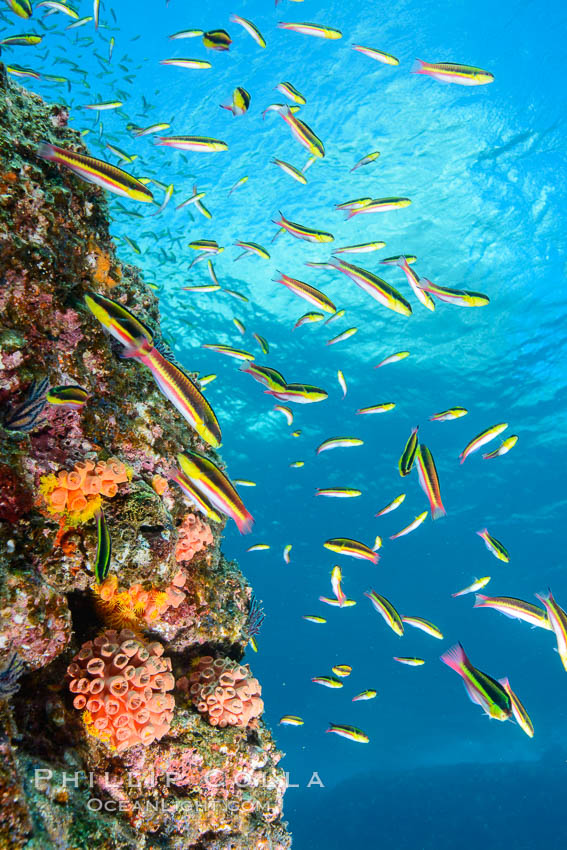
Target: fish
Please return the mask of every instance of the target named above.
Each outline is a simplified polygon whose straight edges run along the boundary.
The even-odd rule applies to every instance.
[[[284,547],[283,554],[283,559],[286,564],[290,564],[290,555],[292,548],[292,544],[288,544]]]
[[[421,288],[419,275],[411,267],[406,256],[400,256],[395,264],[403,270],[406,276],[408,283],[414,294],[421,304],[431,311],[435,311],[435,301],[429,294]],[[381,264],[389,264],[389,260],[383,260]]]
[[[341,586],[342,580],[342,572],[340,566],[337,565],[333,567],[331,574],[331,583],[333,592],[338,601],[340,607],[342,607],[347,597],[344,593]]]
[[[352,48],[357,51],[368,57],[389,65],[395,66],[399,64],[399,60],[392,55],[376,49],[362,46],[353,43]]]
[[[122,101],[107,101],[105,102],[101,102],[90,104],[83,105],[82,108],[89,109],[96,111],[106,111],[118,108],[124,105]]]
[[[365,701],[373,699],[377,696],[377,691],[372,689],[368,689],[363,691],[352,698],[352,701]]]
[[[235,261],[239,260],[242,257],[253,254],[264,259],[270,259],[270,255],[267,250],[257,243],[251,242],[236,241],[234,244],[243,249],[243,253],[236,258]]]
[[[325,149],[322,141],[306,123],[297,118],[293,114],[293,110],[299,107],[290,107],[284,106],[277,110],[280,116],[288,125],[294,138],[313,156],[320,158],[325,157]]]
[[[342,688],[343,684],[342,682],[333,677],[327,676],[321,676],[319,677],[314,677],[310,680],[315,683],[320,684],[328,688]]]
[[[352,199],[345,202],[335,205],[335,210],[346,210],[359,209],[371,203],[372,198],[368,197],[361,197],[363,198]]]
[[[203,35],[205,33],[201,30],[197,29],[193,29],[191,30],[184,30],[168,36],[169,39],[173,40],[189,38],[198,37]]]
[[[363,166],[370,164],[376,160],[380,156],[380,152],[376,151],[370,153],[366,155],[357,162],[349,171],[352,172]]]
[[[368,560],[375,564],[378,563],[380,556],[370,548],[358,541],[348,538],[332,538],[324,542],[323,546],[330,551],[358,559]]]
[[[393,535],[390,535],[390,541],[406,535],[414,531],[424,522],[428,515],[428,511],[424,511],[415,518],[409,525],[405,527],[400,531]]]
[[[259,543],[261,544],[256,544],[250,547],[246,550],[248,552],[265,551],[270,549],[271,548],[269,544],[265,544]]]
[[[6,0],[8,6],[10,10],[20,17],[26,19],[30,18],[32,16],[33,12],[32,6],[30,0]]]
[[[324,319],[324,314],[317,312],[309,312],[301,316],[295,324],[292,329],[293,330],[305,324],[315,323]]]
[[[276,398],[283,401],[289,401],[303,404],[320,402],[328,398],[327,392],[320,388],[308,384],[290,383],[282,390],[276,390],[268,389],[263,392],[273,395]]]
[[[525,708],[517,696],[512,690],[508,679],[503,677],[500,681],[504,689],[509,696],[514,718],[522,730],[530,738],[534,736],[534,726]]]
[[[461,407],[454,407],[433,415],[429,417],[429,421],[451,421],[462,417],[468,414],[468,409]]]
[[[189,58],[169,58],[164,60],[160,60],[159,64],[167,66],[173,66],[186,69],[199,70],[211,69],[212,67],[211,63],[205,60]]]
[[[49,381],[47,377],[39,381],[34,379],[30,385],[25,400],[19,404],[13,407],[7,414],[2,423],[4,428],[10,431],[26,433],[31,432],[40,421],[43,412],[46,404],[46,392],[49,386]]]
[[[244,324],[237,318],[233,318],[232,320],[236,327],[240,332],[243,335],[245,335],[246,331]]]
[[[490,576],[475,579],[475,580],[472,584],[459,591],[452,594],[451,593],[452,597],[457,597],[471,593],[473,593],[483,588],[490,582],[491,578]]]
[[[368,203],[363,206],[350,210],[347,219],[350,219],[357,215],[364,214],[372,214],[378,212],[386,212],[407,207],[411,204],[411,199],[404,197],[384,197],[386,198],[373,199]]]
[[[177,474],[173,475],[171,479],[179,486],[185,496],[193,506],[197,508],[208,520],[219,523],[223,521],[221,514],[216,511],[210,502],[201,491],[196,488],[187,476],[181,471],[177,469]]]
[[[414,255],[406,254],[404,255],[398,255],[386,258],[380,261],[382,264],[399,266],[400,262],[404,260],[409,264],[413,264],[417,261],[417,257]]]
[[[449,62],[441,63],[428,63],[417,58],[410,72],[417,74],[427,75],[441,82],[458,84],[465,86],[475,86],[482,85],[494,82],[494,76],[492,73],[476,67]]]
[[[504,562],[508,563],[510,559],[509,555],[502,543],[495,538],[491,536],[486,528],[476,532],[484,541],[487,549],[498,559]]]
[[[527,622],[533,627],[543,628],[547,630],[553,630],[551,623],[545,610],[533,604],[517,598],[511,597],[491,597],[477,593],[475,599],[474,608],[491,608],[499,612],[512,619],[518,619]]]
[[[296,168],[290,164],[284,161],[274,158],[270,162],[277,165],[287,174],[298,182],[304,185],[307,183],[307,180],[303,173]]]
[[[338,310],[325,320],[324,324],[327,325],[335,321],[340,318],[342,318],[345,314],[345,310],[343,309]],[[317,265],[312,263],[306,263],[306,265],[312,266]],[[335,267],[330,266],[331,269]]]
[[[567,672],[567,614],[564,609],[559,606],[552,594],[549,588],[546,593],[535,594],[537,598],[544,604],[547,614],[548,619],[555,634],[557,642],[557,650],[564,668]]]
[[[68,30],[78,28],[85,25],[93,20],[93,16],[85,16],[74,22],[68,25],[65,29]]]
[[[472,291],[452,289],[434,284],[429,280],[425,278],[419,278],[419,287],[426,292],[434,294],[440,300],[457,306],[468,307],[476,307],[485,306],[490,303],[489,297],[482,293]]]
[[[248,111],[251,99],[250,93],[242,87],[236,87],[233,92],[232,99],[232,104],[229,105],[221,104],[221,108],[225,109],[232,112],[233,116],[242,116]]]
[[[279,28],[298,33],[326,39],[336,40],[342,38],[342,31],[328,27],[310,23],[301,23],[279,22],[277,26]]]
[[[319,308],[328,313],[333,313],[336,309],[334,303],[321,291],[304,282],[284,274],[280,272],[276,282],[283,284],[292,292],[312,305]]]
[[[363,440],[352,437],[337,437],[333,438],[330,438],[322,442],[316,449],[316,455],[333,449],[343,447],[353,447],[363,445]]]
[[[361,490],[350,488],[318,488],[314,495],[319,496],[325,496],[339,498],[346,498],[357,497],[363,494]]]
[[[89,292],[85,296],[85,302],[88,308],[108,332],[125,346],[123,357],[137,359],[150,370],[160,390],[174,405],[181,414],[205,441],[215,448],[219,447],[221,440],[221,431],[213,410],[193,381],[178,367],[160,353],[154,345],[154,340],[148,328],[142,323],[125,307],[98,293]]]
[[[500,446],[496,450],[482,455],[483,459],[490,459],[502,456],[508,453],[516,444],[518,440],[518,435],[512,435],[507,438],[503,440]]]
[[[322,596],[318,596],[319,601],[334,607],[353,607],[357,604],[355,600],[347,599],[344,601],[342,606],[338,603],[340,602],[336,599],[330,598]]]
[[[331,732],[352,741],[360,743],[369,743],[369,736],[361,730],[353,726],[349,726],[330,723],[329,727],[326,732]]]
[[[207,48],[222,52],[229,50],[232,40],[229,34],[223,29],[204,32],[202,36],[203,43]]]
[[[340,248],[333,251],[333,255],[344,253],[370,253],[385,247],[386,243],[381,241],[376,241],[372,242],[364,243]]]
[[[273,410],[283,413],[286,419],[288,426],[292,425],[293,419],[293,413],[290,408],[282,405],[274,405]]]
[[[202,344],[200,347],[241,360],[254,361],[254,355],[244,350],[237,349],[230,346],[219,344]]]
[[[243,302],[247,302],[250,300],[246,296],[236,291],[223,287],[222,291],[231,296]]]
[[[343,373],[340,369],[337,372],[337,379],[340,386],[343,391],[343,400],[346,396],[347,392],[347,386],[345,378]]]
[[[207,284],[203,285],[193,285],[185,287],[182,287],[182,291],[192,292],[199,294],[204,294],[216,292],[220,290],[221,288],[219,284]]]
[[[86,182],[93,183],[114,194],[142,202],[153,202],[153,196],[150,190],[139,181],[121,169],[104,161],[55,146],[47,142],[41,142],[37,151],[39,157],[67,168]]]
[[[461,644],[459,642],[441,655],[441,660],[461,676],[470,699],[477,704],[481,706],[487,715],[502,722],[509,719],[512,712],[511,701],[502,684],[473,666],[467,656]]]
[[[252,362],[240,367],[240,371],[249,374],[257,381],[271,389],[278,389],[285,390],[286,384],[284,377],[276,370],[270,367],[264,367]],[[293,422],[293,414],[291,420]]]
[[[356,412],[357,415],[361,415],[381,413],[390,411],[394,409],[396,405],[390,402],[391,403],[383,403],[362,408],[358,409]]]
[[[336,665],[332,667],[332,672],[337,676],[342,678],[347,677],[351,674],[353,668],[349,665]]]
[[[26,78],[39,79],[41,78],[41,74],[37,72],[30,68],[26,68],[16,64],[8,65],[5,66],[7,72],[13,75],[13,76]]]
[[[254,487],[256,486],[256,482],[246,479],[233,479],[233,484],[240,486]]]
[[[402,504],[406,497],[406,493],[404,493],[394,499],[383,508],[378,511],[374,516],[377,517],[384,515],[395,510]]]
[[[266,48],[266,42],[260,31],[258,29],[252,22],[235,14],[231,14],[230,21],[238,24],[244,28],[245,30],[261,48]]]
[[[269,354],[269,345],[266,339],[260,335],[255,332],[254,331],[252,335],[258,344],[263,354],[265,355]]]
[[[398,465],[400,476],[405,477],[411,472],[416,456],[418,445],[418,432],[419,426],[416,426],[411,432],[398,463]]]
[[[97,545],[94,566],[95,581],[99,584],[104,581],[108,574],[112,552],[112,545],[110,536],[102,508],[96,512],[97,530]]]
[[[16,35],[8,36],[0,40],[0,46],[12,47],[13,46],[34,46],[41,43],[43,36],[35,34],[20,34]]]
[[[403,616],[401,619],[403,623],[407,624],[419,629],[429,635],[437,639],[443,639],[443,634],[434,624],[420,617],[409,617]]]
[[[303,725],[304,721],[301,717],[297,716],[289,715],[285,715],[279,719],[279,725],[299,726]]]
[[[380,361],[376,366],[372,367],[376,369],[387,365],[398,362],[410,356],[410,351],[400,351],[385,358],[381,361]]]
[[[182,471],[195,487],[204,495],[214,508],[232,518],[242,534],[251,531],[254,519],[246,508],[237,492],[228,478],[213,461],[196,452],[187,451],[177,456],[178,462]]]
[[[185,136],[156,136],[155,145],[164,146],[184,151],[203,152],[218,152],[228,150],[228,143],[211,137],[187,135]]]
[[[93,0],[93,16],[95,27],[97,31],[99,24],[100,0]]]
[[[399,614],[393,605],[386,598],[375,591],[366,591],[364,595],[370,599],[375,609],[383,618],[392,630],[399,636],[404,635],[404,628],[402,620]]]
[[[418,444],[416,449],[415,460],[420,486],[429,500],[432,520],[439,518],[446,515],[446,511],[442,503],[439,482],[435,463],[432,455],[429,449],[423,444]]]
[[[283,82],[278,84],[275,88],[277,90],[294,103],[301,105],[305,105],[306,101],[305,97],[289,82]]]
[[[414,667],[421,666],[425,664],[425,660],[421,658],[417,657],[400,657],[394,656],[393,659],[394,660],[405,665]]]
[[[62,386],[50,387],[45,396],[47,402],[54,405],[69,407],[73,409],[79,409],[84,406],[89,396],[88,392],[83,388],[77,385],[66,385]]]
[[[345,330],[336,336],[332,338],[326,342],[326,346],[333,345],[348,339],[358,332],[358,328],[354,327]]]
[[[412,312],[411,306],[399,292],[385,281],[365,269],[358,267],[343,260],[338,260],[334,267],[345,274],[364,291],[384,306],[404,316],[410,316]]]
[[[280,220],[272,222],[296,238],[314,243],[323,243],[333,241],[334,237],[331,233],[307,227],[296,223],[286,219],[280,211]]]
[[[141,137],[163,131],[170,128],[170,124],[165,122],[152,124],[145,128],[137,128],[134,132],[134,137]]]
[[[309,622],[315,623],[318,624],[323,624],[327,622],[328,621],[324,618],[317,615],[302,615],[302,618]]]

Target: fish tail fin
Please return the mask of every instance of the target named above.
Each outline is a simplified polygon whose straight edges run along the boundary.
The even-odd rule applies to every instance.
[[[476,534],[482,537],[486,534],[488,533],[488,529],[486,527],[476,532]]]
[[[348,220],[355,216],[359,211],[360,210],[354,209],[353,209],[348,212],[348,213],[345,220]]]
[[[432,509],[432,519],[435,520],[443,516],[446,516],[446,510],[442,504],[441,502]]]
[[[497,680],[509,694],[510,688],[511,690],[509,680],[507,677],[503,677]]]
[[[45,141],[41,141],[39,145],[37,151],[37,155],[41,158],[53,162],[58,162],[57,148],[53,145]]]
[[[545,605],[545,603],[550,601],[554,601],[554,599],[551,591],[548,587],[547,591],[542,591],[535,594],[536,598],[540,601]]]
[[[419,59],[415,59],[411,69],[411,73],[426,73],[427,63]]]
[[[484,606],[484,603],[488,596],[481,594],[476,594],[475,597],[475,602],[473,607],[475,608]]]
[[[242,535],[251,531],[254,520],[253,516],[249,512],[245,510],[241,517],[235,517],[235,521],[239,530]]]
[[[462,465],[464,462],[466,458],[464,452],[461,452],[459,456],[460,461],[460,465]],[[481,532],[477,532],[478,535]]]
[[[154,348],[151,342],[144,337],[133,341],[132,345],[126,345],[121,355],[122,359],[141,357],[139,356],[149,354]]]
[[[405,269],[408,265],[405,255],[401,255],[396,262],[396,266],[401,267],[399,268]]]
[[[229,111],[234,115],[234,109],[232,105],[219,104],[219,107]]]
[[[440,660],[449,666],[453,670],[461,675],[466,668],[470,663],[462,646],[460,643],[456,644],[440,656]]]

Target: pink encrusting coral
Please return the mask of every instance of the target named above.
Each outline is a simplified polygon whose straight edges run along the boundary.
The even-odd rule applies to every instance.
[[[260,697],[261,689],[258,679],[252,678],[249,665],[241,665],[227,657],[214,659],[210,656],[204,656],[197,660],[187,680],[187,685],[192,701],[199,712],[207,717],[208,722],[214,726],[257,727],[257,718],[263,713],[264,703]]]
[[[136,638],[135,633],[125,628],[121,631],[108,630],[95,639],[84,644],[67,669],[70,691],[74,695],[73,706],[84,712],[83,719],[89,733],[120,752],[138,744],[148,745],[162,738],[170,728],[174,706],[174,697],[166,692],[173,689],[175,681],[171,671],[171,659],[163,657],[163,647],[159,642],[146,643]]]
[[[186,561],[190,561],[197,552],[210,545],[214,542],[213,536],[209,525],[197,515],[190,513],[185,516],[181,525],[178,530],[178,540],[175,551],[175,557],[177,562]]]

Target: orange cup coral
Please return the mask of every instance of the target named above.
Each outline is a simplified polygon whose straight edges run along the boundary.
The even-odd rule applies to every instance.
[[[93,517],[101,506],[101,496],[112,498],[117,494],[119,484],[128,481],[132,474],[125,464],[115,458],[109,460],[96,462],[89,460],[76,463],[74,469],[70,472],[63,470],[56,474],[43,475],[40,481],[40,491],[48,511],[53,514],[65,515],[70,525],[77,525]]]
[[[74,697],[73,704],[76,709],[83,711],[83,719],[89,733],[119,752],[139,744],[147,745],[162,738],[170,728],[174,706],[174,697],[166,692],[173,689],[175,681],[171,671],[171,659],[163,657],[163,647],[159,642],[145,643],[138,639],[132,631],[125,629],[120,632],[108,630],[94,640],[85,642],[67,669],[70,690]]]
[[[181,569],[173,578],[163,591],[152,587],[147,590],[139,583],[133,584],[128,588],[120,587],[116,575],[109,576],[101,583],[93,587],[96,608],[103,620],[110,625],[119,628],[127,627],[139,631],[150,626],[161,618],[164,613],[171,608],[178,608],[187,596],[183,589],[188,575]]]
[[[175,557],[177,562],[186,561],[190,561],[196,553],[214,542],[212,533],[208,524],[198,516],[191,513],[187,514],[178,530],[178,539],[175,550]]]
[[[264,703],[260,697],[261,689],[258,679],[252,678],[249,665],[241,665],[228,658],[213,659],[210,655],[197,660],[188,678],[189,693],[194,704],[198,711],[205,716],[211,725],[220,727],[235,726],[240,728],[257,726],[257,718],[263,713]]]

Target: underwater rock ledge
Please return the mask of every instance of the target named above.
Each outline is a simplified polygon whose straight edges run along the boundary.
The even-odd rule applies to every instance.
[[[8,81],[0,63],[0,750],[0,848],[52,849],[233,848],[287,848],[292,844],[281,815],[286,776],[278,765],[281,756],[261,718],[260,687],[247,666],[239,663],[253,631],[252,592],[235,563],[227,561],[219,548],[223,523],[203,522],[169,478],[178,452],[192,449],[219,460],[161,393],[148,370],[130,359],[120,359],[120,350],[84,305],[86,291],[98,292],[124,305],[160,339],[158,301],[135,268],[118,262],[108,231],[108,210],[103,190],[36,156],[41,139],[86,153],[78,133],[67,127],[67,111]],[[93,569],[97,547],[97,513],[101,505],[113,545],[109,577],[97,583]],[[45,403],[45,388],[76,385],[87,391],[87,402],[78,407]],[[205,695],[217,675],[223,703],[216,716]],[[224,726],[235,702],[246,709]]]

